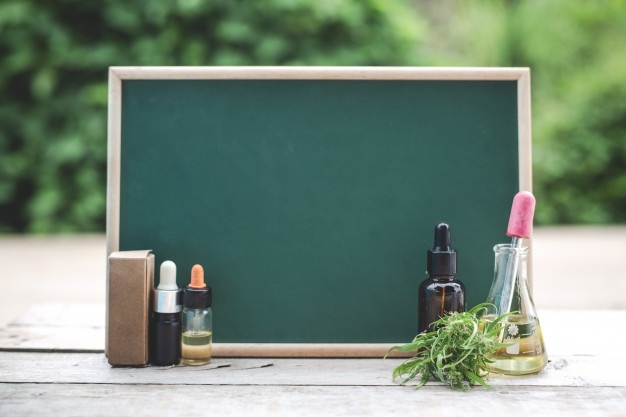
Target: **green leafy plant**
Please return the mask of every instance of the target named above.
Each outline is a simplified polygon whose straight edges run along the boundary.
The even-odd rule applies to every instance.
[[[488,303],[482,303],[465,312],[454,312],[444,316],[432,324],[433,331],[418,334],[411,343],[391,347],[385,356],[385,359],[393,350],[403,353],[416,352],[414,356],[408,359],[394,369],[392,376],[394,381],[401,377],[400,385],[403,385],[420,375],[420,381],[415,388],[420,388],[426,384],[431,376],[454,389],[459,389],[465,391],[472,385],[479,384],[486,388],[491,389],[483,378],[489,371],[487,367],[490,362],[489,356],[495,353],[499,348],[507,346],[496,339],[501,329],[500,323],[509,313],[501,315],[491,322],[480,321],[479,317],[487,311]]]

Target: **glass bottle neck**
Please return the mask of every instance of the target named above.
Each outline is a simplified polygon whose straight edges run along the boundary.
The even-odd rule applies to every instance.
[[[434,275],[429,277],[435,281],[452,281],[456,278],[455,277],[454,275]]]

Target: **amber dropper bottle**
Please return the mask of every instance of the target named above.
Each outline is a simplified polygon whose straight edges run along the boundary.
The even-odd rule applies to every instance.
[[[440,223],[435,227],[434,236],[434,245],[432,249],[427,251],[427,270],[428,278],[421,283],[418,294],[418,329],[419,333],[433,330],[431,324],[447,313],[465,311],[465,289],[463,283],[456,279],[457,253],[450,245],[450,226],[445,223]]]
[[[181,343],[182,363],[188,365],[203,365],[211,362],[212,350],[212,288],[204,283],[204,271],[201,265],[194,265],[191,271],[191,281],[184,291],[183,328]]]

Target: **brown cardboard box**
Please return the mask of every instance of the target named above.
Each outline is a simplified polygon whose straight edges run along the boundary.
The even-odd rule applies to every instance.
[[[144,366],[148,364],[149,337],[148,333],[151,308],[151,293],[154,283],[154,266],[155,258],[150,250],[112,252],[109,257],[107,292],[107,312],[105,353],[111,365],[123,365]]]

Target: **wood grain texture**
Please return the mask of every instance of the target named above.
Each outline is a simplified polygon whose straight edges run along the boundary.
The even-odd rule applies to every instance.
[[[506,387],[488,391],[479,388],[466,393],[453,391],[445,387],[431,386],[416,390],[406,387],[365,387],[289,386],[228,386],[132,385],[36,384],[0,384],[0,414],[15,416],[94,416],[109,415],[138,417],[143,416],[247,416],[358,416],[441,415],[482,416],[486,415],[526,416],[537,415],[554,417],[567,416],[624,416],[622,408],[626,398],[626,388],[585,388],[522,387]]]
[[[115,77],[115,81],[127,79],[275,79],[367,80],[379,79],[384,80],[519,80],[530,72],[530,68],[478,67],[297,67],[274,67],[270,66],[260,67],[233,66],[211,67],[110,67],[109,73],[111,77]]]
[[[476,386],[465,393],[452,390],[436,382],[430,382],[420,390],[397,386],[391,379],[391,371],[403,359],[298,359],[276,358],[217,358],[209,366],[195,367],[186,366],[137,368],[109,366],[103,354],[73,351],[68,353],[25,351],[21,348],[0,351],[0,416],[95,416],[106,415],[135,416],[204,416],[208,415],[301,416],[376,416],[412,414],[418,411],[422,415],[462,414],[466,416],[502,415],[511,416],[545,415],[554,416],[623,416],[626,399],[626,366],[618,346],[605,340],[615,323],[626,319],[626,311],[542,311],[543,329],[550,359],[548,366],[538,374],[521,377],[509,377],[492,374],[488,379],[494,390]],[[49,305],[21,318],[0,335],[11,329],[30,330],[34,339],[44,329],[49,336],[48,342],[54,341],[53,332],[61,339],[68,329],[83,329],[82,336],[88,336],[91,320],[71,314],[66,326],[63,319],[81,306],[56,306],[58,315],[53,314]],[[93,308],[92,320],[101,316],[97,308]]]
[[[4,328],[0,328],[0,351],[7,350],[54,352],[103,352],[105,339],[104,327],[105,323],[105,309],[104,304],[79,304],[57,303],[47,303],[31,306],[24,315],[17,318]]]
[[[245,359],[241,358],[215,359],[211,366],[201,367],[184,366],[135,368],[131,367],[110,367],[103,354],[0,352],[0,367],[3,371],[0,382],[21,383],[82,383],[107,384],[255,385],[326,386],[395,386],[391,378],[392,369],[403,360],[399,359],[288,359],[283,358],[265,359]],[[519,377],[511,377],[495,374],[488,376],[488,384],[499,387],[512,386],[626,387],[626,364],[613,358],[586,356],[569,356],[565,357],[552,357],[547,367],[538,374]],[[440,385],[433,381],[432,385]]]
[[[107,201],[106,218],[107,230],[111,229],[118,230],[120,222],[119,212],[112,209],[119,206],[120,198],[120,169],[121,163],[119,151],[121,138],[121,119],[118,115],[121,108],[122,92],[122,80],[115,71],[109,70],[108,110],[107,133]],[[119,236],[107,236],[107,254],[114,252],[119,246]]]
[[[83,304],[47,303],[33,306],[22,316],[13,321],[5,328],[0,328],[0,350],[43,351],[80,351],[99,352],[104,350],[104,304]],[[601,343],[607,333],[613,332],[613,323],[626,321],[626,310],[546,310],[539,311],[545,343],[550,357],[557,355],[615,356],[620,354],[613,343]],[[216,345],[214,351],[216,357],[226,357],[241,356],[241,354],[235,355],[228,345]],[[384,348],[374,346],[378,351],[378,356],[383,356]],[[249,350],[248,357],[253,356],[254,350]],[[239,352],[245,349],[234,349]],[[328,356],[321,353],[317,356]],[[284,356],[284,353],[274,356]]]

